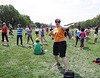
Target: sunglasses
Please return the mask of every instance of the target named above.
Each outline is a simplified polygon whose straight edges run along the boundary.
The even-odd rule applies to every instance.
[[[55,21],[55,23],[60,23],[60,21]]]

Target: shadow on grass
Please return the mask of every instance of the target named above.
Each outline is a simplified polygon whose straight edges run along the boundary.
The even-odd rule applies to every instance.
[[[9,47],[9,45],[2,45],[5,47]]]
[[[65,69],[63,67],[59,66],[58,67],[58,71],[59,69],[60,73],[64,75]],[[74,76],[76,77],[73,78],[82,78],[79,74],[74,72]],[[73,71],[71,70],[70,70],[68,71]]]
[[[87,51],[92,50],[88,48],[90,47],[84,47],[84,50],[89,50]]]
[[[90,43],[90,42],[87,44],[96,44],[94,43]]]
[[[49,45],[47,44],[42,44],[47,46]]]
[[[45,53],[44,52],[40,54],[33,54],[36,55],[44,55]]]

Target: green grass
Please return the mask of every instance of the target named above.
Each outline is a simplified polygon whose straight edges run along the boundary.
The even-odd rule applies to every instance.
[[[47,50],[47,52],[45,52],[45,50],[43,55],[34,55],[33,53],[33,49],[25,49],[25,46],[32,46],[31,43],[31,41],[29,42],[30,44],[27,44],[26,40],[28,39],[24,37],[23,38],[23,47],[19,46],[16,46],[16,31],[14,31],[14,38],[9,38],[9,46],[6,46],[6,42],[5,41],[5,46],[1,46],[1,42],[0,43],[0,78],[63,78],[64,68],[64,66],[60,57],[59,60],[61,64],[62,68],[54,67],[53,68],[53,64],[55,64],[55,60],[52,53],[53,53],[53,42],[49,36],[46,36],[47,41],[48,39],[49,45],[47,46],[45,41],[43,47],[43,48]],[[100,78],[100,65],[97,64],[92,62],[95,58],[100,57],[100,37],[99,35],[98,43],[95,44],[94,41],[94,31],[91,31],[91,34],[90,39],[88,44],[85,43],[85,47],[84,50],[79,50],[79,41],[78,43],[78,47],[74,47],[75,40],[71,40],[67,39],[67,51],[66,56],[68,60],[68,68],[73,71],[75,72],[75,78]],[[32,34],[33,36],[34,41],[36,36],[35,37],[34,30]],[[70,44],[74,46],[72,47],[68,46],[71,45]],[[0,35],[0,40],[1,40],[1,36]],[[100,35],[100,32],[99,33]]]

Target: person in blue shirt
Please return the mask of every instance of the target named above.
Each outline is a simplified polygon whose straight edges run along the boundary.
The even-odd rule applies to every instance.
[[[77,47],[78,40],[80,39],[79,35],[80,37],[81,27],[82,26],[78,26],[78,28],[75,32],[75,36],[76,42],[75,43],[75,47]]]
[[[44,30],[44,26],[41,26],[41,41],[43,46],[43,38],[47,43],[48,46],[48,43],[46,39],[45,40]]]
[[[23,28],[21,28],[21,24],[18,24],[17,33],[17,44],[18,46],[19,39],[20,37],[21,43],[21,47],[22,45],[22,40],[23,32]]]

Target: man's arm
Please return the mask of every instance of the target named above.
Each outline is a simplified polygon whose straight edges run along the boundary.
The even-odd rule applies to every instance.
[[[67,26],[63,26],[62,29],[63,30],[65,30],[75,25],[76,24],[77,24],[77,22],[73,24]]]
[[[49,36],[51,36],[53,32],[53,31],[54,30],[50,31]]]

